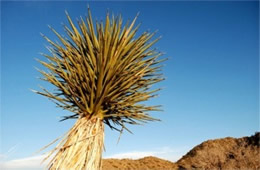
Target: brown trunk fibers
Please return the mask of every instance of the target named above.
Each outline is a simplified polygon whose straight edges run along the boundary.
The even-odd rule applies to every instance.
[[[55,152],[57,153],[50,162],[47,168],[51,170],[57,169],[62,170],[100,170],[102,162],[102,155],[104,144],[104,123],[100,118],[94,117],[90,119],[83,117],[79,118],[75,124],[54,150],[52,151],[46,159],[47,159]]]

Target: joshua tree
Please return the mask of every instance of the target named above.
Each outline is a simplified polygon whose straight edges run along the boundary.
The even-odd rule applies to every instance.
[[[162,75],[160,72],[161,67],[160,63],[165,59],[157,59],[163,54],[154,49],[149,48],[159,40],[159,38],[153,40],[154,33],[145,32],[135,39],[135,36],[140,24],[135,27],[136,16],[132,22],[122,26],[122,20],[121,16],[114,17],[107,14],[105,23],[97,21],[93,23],[90,10],[88,8],[88,16],[85,21],[81,17],[78,21],[78,29],[73,23],[67,12],[66,13],[71,28],[64,26],[66,32],[69,37],[62,36],[50,27],[50,28],[56,35],[61,43],[55,42],[43,35],[43,36],[52,47],[47,47],[51,54],[41,54],[49,60],[47,62],[38,61],[49,70],[47,72],[39,70],[44,75],[42,79],[56,86],[54,93],[42,87],[42,91],[34,91],[37,93],[47,97],[57,104],[61,108],[71,111],[73,114],[68,116],[64,116],[61,121],[69,119],[77,119],[75,124],[62,138],[59,144],[52,151],[46,159],[52,158],[48,165],[48,169],[84,169],[93,170],[101,168],[101,162],[104,140],[104,124],[108,125],[111,129],[119,130],[120,134],[125,130],[129,131],[124,124],[138,124],[150,121],[159,120],[149,116],[148,112],[151,111],[159,110],[159,106],[147,106],[143,102],[155,96],[155,94],[159,89],[151,89],[151,85],[163,80]]]

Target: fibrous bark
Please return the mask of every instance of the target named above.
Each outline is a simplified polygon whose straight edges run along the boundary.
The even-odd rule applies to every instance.
[[[50,162],[47,169],[55,170],[59,169],[64,170],[70,169],[77,170],[87,169],[88,170],[98,170],[101,168],[103,147],[104,141],[104,125],[101,119],[96,117],[90,119],[83,117],[84,118],[79,118],[75,124],[55,149],[50,154],[51,156],[54,151],[56,154]]]

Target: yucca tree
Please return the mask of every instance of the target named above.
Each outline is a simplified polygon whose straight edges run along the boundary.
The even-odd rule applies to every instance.
[[[57,104],[57,106],[72,112],[73,114],[63,117],[62,121],[68,119],[77,119],[75,124],[61,139],[59,144],[52,151],[46,159],[52,158],[48,165],[48,169],[82,169],[95,170],[101,168],[101,162],[104,140],[104,124],[122,133],[124,129],[128,130],[125,125],[126,123],[133,124],[138,124],[150,121],[159,120],[149,116],[148,112],[151,111],[159,110],[159,106],[147,106],[143,102],[155,96],[155,94],[159,89],[151,89],[151,85],[164,80],[160,71],[161,67],[160,63],[165,59],[157,59],[163,54],[154,49],[150,49],[160,38],[153,39],[154,33],[145,32],[136,38],[136,33],[140,25],[134,26],[137,18],[123,26],[121,15],[116,17],[107,14],[105,23],[97,21],[93,23],[90,10],[88,8],[88,15],[85,20],[81,17],[78,21],[78,28],[75,26],[67,12],[66,13],[70,27],[64,26],[68,38],[62,36],[50,27],[59,39],[60,43],[51,40],[43,35],[50,45],[48,48],[51,54],[43,54],[49,61],[38,61],[49,70],[47,72],[39,70],[43,75],[42,79],[50,83],[56,87],[55,91],[51,92],[43,87],[41,91],[34,91],[37,93],[47,97]]]

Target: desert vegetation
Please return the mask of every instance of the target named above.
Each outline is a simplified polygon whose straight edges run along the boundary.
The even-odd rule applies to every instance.
[[[43,77],[41,79],[50,83],[56,88],[52,91],[48,90],[42,87],[42,91],[33,91],[50,99],[63,109],[70,111],[73,114],[63,117],[62,121],[69,119],[77,119],[75,125],[62,137],[54,141],[60,140],[60,143],[52,151],[46,159],[50,158],[54,155],[48,166],[49,169],[100,169],[101,165],[101,160],[104,142],[104,123],[112,129],[119,131],[121,135],[124,130],[131,132],[126,126],[127,123],[135,125],[149,121],[154,121],[159,120],[150,116],[148,112],[153,111],[158,111],[160,106],[150,106],[140,103],[156,96],[156,92],[161,89],[150,88],[152,85],[163,80],[160,63],[165,60],[158,58],[163,54],[155,49],[150,49],[160,38],[153,39],[154,33],[145,32],[136,38],[136,34],[140,25],[135,26],[136,16],[131,23],[128,21],[123,27],[123,21],[121,16],[113,17],[108,12],[104,23],[100,21],[93,22],[90,10],[88,8],[88,16],[84,20],[81,16],[77,26],[75,25],[67,12],[66,13],[71,28],[64,25],[67,34],[67,38],[63,36],[50,27],[59,40],[59,42],[54,42],[44,35],[43,36],[51,46],[47,48],[51,54],[42,54],[48,61],[38,60],[49,71],[39,70]]]

